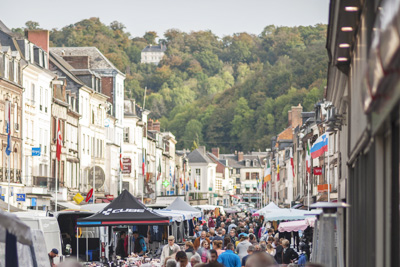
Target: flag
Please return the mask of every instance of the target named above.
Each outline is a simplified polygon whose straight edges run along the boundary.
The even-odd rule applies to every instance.
[[[181,188],[184,188],[182,177],[183,174],[181,172],[180,179]]]
[[[195,178],[194,181],[194,186],[197,190],[197,183]]]
[[[268,181],[271,181],[271,170],[270,163],[269,160],[265,166],[264,173],[264,181],[265,185]]]
[[[321,156],[325,153],[324,152],[328,151],[328,137],[327,132],[319,137],[311,148],[310,153],[311,151],[311,156],[313,159]]]
[[[160,179],[162,170],[161,169],[161,160],[159,159],[158,173],[157,180],[158,181]]]
[[[261,178],[257,179],[258,186],[257,190],[258,188],[258,191],[261,191],[263,186],[263,183]]]
[[[169,178],[170,183],[172,186],[173,188],[172,174],[172,168],[170,165]]]
[[[7,141],[6,152],[7,156],[10,156],[11,152],[11,103],[12,102],[8,101],[6,103],[6,125]]]
[[[277,152],[277,181],[281,180],[280,179],[280,172],[279,159],[279,155]]]
[[[295,176],[294,161],[293,158],[293,148],[290,148],[290,159],[293,176],[294,179]]]
[[[142,174],[144,178],[145,175],[145,158],[143,153],[142,157],[143,155],[142,160]]]
[[[311,173],[311,159],[310,148],[309,139],[307,143],[306,154],[306,168],[308,173]]]
[[[59,162],[61,160],[60,156],[61,158],[62,141],[62,137],[60,127],[60,120],[58,120],[58,125],[57,136],[56,153],[56,157]]]
[[[123,169],[123,165],[122,154],[122,149],[120,146],[120,171],[124,170]]]

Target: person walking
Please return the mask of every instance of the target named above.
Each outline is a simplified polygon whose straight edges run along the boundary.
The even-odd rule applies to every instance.
[[[165,259],[166,258],[180,251],[180,247],[176,244],[174,243],[175,239],[175,237],[173,236],[169,236],[168,239],[168,244],[163,247],[161,255],[161,262],[165,267],[164,263]]]
[[[205,240],[201,243],[201,247],[197,250],[197,252],[200,256],[203,263],[208,263],[210,258],[210,254],[209,251],[210,247],[210,243],[206,240]]]
[[[290,248],[290,244],[289,240],[285,239],[282,242],[283,249],[282,256],[282,263],[284,264],[288,264],[293,263],[295,259],[297,259],[299,255],[297,253],[294,249]]]
[[[274,249],[270,243],[267,243],[267,245],[266,252],[272,256],[275,256],[276,252],[275,247]]]
[[[227,245],[227,250],[218,257],[218,262],[222,264],[226,267],[241,267],[241,264],[240,257],[234,253],[234,245],[230,243],[230,244]]]
[[[176,263],[176,267],[191,267],[191,264],[190,264],[187,256],[185,252],[183,251],[178,251],[176,254],[175,258],[177,265]]]
[[[248,241],[248,236],[246,233],[242,233],[239,235],[240,241],[236,247],[236,251],[241,260],[247,255],[248,255],[247,251],[249,247],[249,246],[253,245]]]
[[[200,248],[203,241],[207,241],[208,243],[209,244],[210,244],[210,240],[211,239],[207,238],[207,234],[206,231],[202,231],[200,237],[196,238],[193,244],[194,244],[194,249],[197,250],[198,250],[199,246]]]
[[[210,261],[208,262],[212,263],[216,263],[219,255],[218,254],[216,250],[214,249],[212,249],[208,252],[210,252]]]
[[[251,256],[255,251],[255,247],[252,245],[248,247],[247,252],[248,255],[244,256],[242,259],[241,264],[242,266],[246,266],[246,262],[249,256]]]
[[[216,250],[217,254],[218,254],[218,256],[224,252],[226,251],[222,249],[223,246],[221,245],[223,245],[221,240],[215,240],[213,243],[213,249]]]
[[[185,243],[185,252],[187,256],[188,259],[192,259],[190,258],[197,253],[195,251],[194,248],[193,243],[189,241]]]

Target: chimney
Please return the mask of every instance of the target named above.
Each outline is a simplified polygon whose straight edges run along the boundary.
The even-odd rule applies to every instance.
[[[147,128],[149,130],[153,130],[153,120],[152,119],[148,119]]]
[[[156,131],[161,132],[160,127],[160,123],[157,119],[156,121],[152,123],[152,127],[154,131]]]
[[[63,56],[63,59],[76,69],[89,69],[89,56]]]
[[[302,125],[302,119],[301,114],[303,110],[303,108],[300,103],[298,106],[292,106],[291,111],[288,111],[292,114],[288,116],[292,117],[291,118],[291,121],[289,125],[290,126],[294,129],[295,128],[300,125]]]
[[[288,113],[288,126],[292,126],[292,110],[289,110]]]
[[[219,158],[219,149],[220,151],[219,147],[215,148],[212,148],[212,154],[218,158]]]
[[[243,153],[244,152],[238,152],[237,155],[237,159],[240,163],[241,160],[242,162],[244,158]]]
[[[198,149],[200,152],[201,153],[204,155],[206,154],[206,150],[205,146],[199,146]]]
[[[26,29],[25,34],[28,40],[37,46],[41,48],[48,53],[49,53],[49,31],[47,30],[27,30]]]

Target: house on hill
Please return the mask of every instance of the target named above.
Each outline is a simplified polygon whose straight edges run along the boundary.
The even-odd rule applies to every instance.
[[[145,47],[141,52],[141,63],[150,63],[155,64],[157,65],[162,59],[167,49],[168,48],[164,45],[159,45],[155,46],[150,44],[150,45]]]

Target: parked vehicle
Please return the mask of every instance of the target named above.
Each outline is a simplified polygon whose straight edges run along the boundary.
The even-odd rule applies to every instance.
[[[45,244],[46,251],[49,252],[55,247],[59,252],[58,257],[55,258],[55,264],[62,259],[64,254],[62,248],[61,234],[57,219],[54,217],[48,217],[46,212],[34,212],[28,211],[26,212],[18,212],[14,213],[19,219],[27,225],[33,230],[41,230],[43,233]]]

